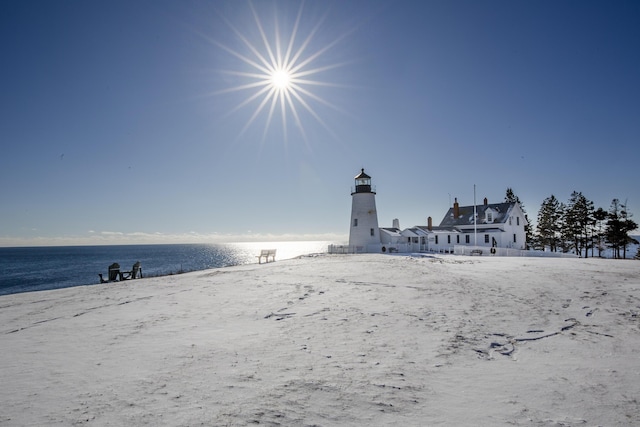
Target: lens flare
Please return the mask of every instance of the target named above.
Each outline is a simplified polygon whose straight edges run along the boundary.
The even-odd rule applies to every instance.
[[[310,47],[324,20],[326,15],[301,38],[301,21],[303,13],[304,3],[300,6],[290,35],[283,41],[276,14],[274,20],[274,33],[271,38],[267,36],[262,21],[252,3],[249,3],[259,37],[258,41],[252,41],[225,18],[226,23],[245,48],[241,51],[229,47],[215,40],[209,41],[241,61],[243,68],[251,71],[221,70],[222,73],[238,77],[245,81],[241,84],[216,92],[216,94],[235,92],[247,92],[247,97],[228,113],[234,113],[246,107],[257,104],[253,113],[240,133],[241,136],[262,115],[266,115],[266,121],[263,133],[263,141],[277,113],[281,114],[283,134],[286,142],[288,123],[292,119],[306,143],[307,139],[304,127],[302,112],[311,117],[335,137],[335,136],[315,109],[321,105],[342,113],[346,113],[314,92],[321,87],[343,87],[338,84],[317,80],[317,75],[345,65],[345,63],[336,63],[316,65],[319,59],[348,34],[344,34],[312,52]]]

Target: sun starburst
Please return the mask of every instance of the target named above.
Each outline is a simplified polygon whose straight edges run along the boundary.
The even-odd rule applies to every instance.
[[[283,68],[275,69],[271,76],[271,83],[276,89],[281,90],[289,90],[290,86],[291,79],[289,70]]]
[[[307,140],[303,119],[311,117],[333,135],[333,133],[317,111],[320,106],[329,107],[337,111],[344,113],[340,108],[329,102],[317,93],[320,87],[342,87],[338,84],[319,80],[320,74],[344,65],[345,63],[318,63],[321,58],[347,34],[340,35],[330,43],[311,51],[314,39],[326,18],[326,15],[302,37],[301,22],[305,3],[301,4],[291,30],[284,42],[276,14],[274,20],[272,37],[268,37],[261,20],[253,4],[249,3],[255,25],[259,36],[257,42],[252,40],[229,21],[225,19],[226,23],[241,42],[242,50],[233,49],[222,43],[212,40],[215,45],[241,61],[243,70],[221,70],[222,73],[235,76],[242,79],[242,83],[216,92],[217,94],[233,92],[247,93],[246,97],[229,112],[230,114],[246,107],[255,106],[254,111],[239,134],[244,134],[256,121],[258,117],[267,115],[263,131],[263,141],[266,137],[272,122],[279,114],[281,118],[283,134],[286,142],[289,120],[293,121],[305,141]]]

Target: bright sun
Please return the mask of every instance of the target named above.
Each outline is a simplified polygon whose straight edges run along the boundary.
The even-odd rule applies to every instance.
[[[235,50],[216,41],[210,40],[216,45],[241,61],[252,70],[244,71],[229,70],[221,72],[248,79],[245,83],[222,90],[216,93],[243,91],[250,91],[248,97],[228,113],[232,113],[250,104],[256,105],[255,110],[240,133],[244,133],[263,111],[267,115],[263,135],[264,139],[274,116],[279,111],[281,115],[285,141],[287,137],[287,121],[292,119],[306,141],[301,112],[305,111],[324,127],[331,132],[314,108],[320,104],[341,111],[312,91],[314,87],[335,87],[339,85],[316,80],[313,76],[344,65],[340,63],[312,66],[314,62],[345,36],[338,37],[332,42],[319,48],[315,53],[309,53],[308,49],[314,36],[319,28],[322,20],[311,29],[307,37],[298,41],[304,2],[300,4],[300,8],[289,37],[281,37],[277,19],[275,21],[273,38],[269,38],[265,32],[261,21],[251,1],[250,6],[258,32],[260,36],[256,41],[251,41],[229,22],[226,22],[247,49],[246,53]]]
[[[271,84],[276,88],[282,90],[287,90],[290,86],[291,81],[291,77],[288,71],[284,69],[278,69],[273,72],[271,76]]]

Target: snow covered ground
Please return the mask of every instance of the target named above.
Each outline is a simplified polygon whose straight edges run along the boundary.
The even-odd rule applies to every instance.
[[[450,256],[420,257],[382,255],[323,255],[259,265],[255,264],[119,283],[4,296],[0,297],[0,425],[159,425],[182,426],[205,425],[329,426],[394,425],[504,425],[587,426],[640,425],[640,261],[624,260],[469,257]]]

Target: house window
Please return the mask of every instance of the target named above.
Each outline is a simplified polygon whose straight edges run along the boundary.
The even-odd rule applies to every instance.
[[[450,244],[451,242],[451,237],[449,234],[447,237],[447,243]]]
[[[358,219],[356,218],[354,218],[353,222],[353,226],[356,227],[357,227],[358,223]]]
[[[467,235],[466,234],[465,239],[466,244],[469,244],[470,242],[470,237],[471,236]]]
[[[520,224],[519,217],[516,218],[517,222],[518,227]]]
[[[515,233],[513,235],[513,242],[516,243],[517,239],[517,237]]]
[[[458,244],[460,243],[460,235],[457,235],[456,238],[457,245]]]
[[[489,236],[490,235],[486,234],[485,233],[484,238],[485,243],[489,243]]]
[[[487,212],[487,222],[493,222],[493,217],[492,212]]]
[[[438,235],[436,235],[435,238],[435,243],[437,246],[438,242]]]
[[[509,224],[511,227],[512,223],[512,217],[509,217]]]
[[[418,237],[413,237],[413,243],[418,243]]]
[[[370,235],[372,236],[376,235],[374,233],[374,228],[371,228],[370,231]]]

